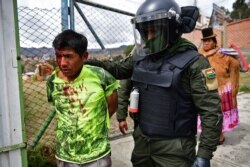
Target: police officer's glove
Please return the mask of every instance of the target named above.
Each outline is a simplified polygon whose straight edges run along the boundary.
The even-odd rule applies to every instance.
[[[210,167],[210,160],[200,157],[196,157],[196,158],[193,165],[191,166],[194,167]]]

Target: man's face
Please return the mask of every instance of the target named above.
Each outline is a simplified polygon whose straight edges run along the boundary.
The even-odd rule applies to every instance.
[[[154,38],[157,31],[160,31],[158,30],[154,27],[148,27],[144,30],[145,36],[145,38],[148,40],[150,40]]]
[[[149,49],[151,53],[156,53],[166,48],[167,44],[167,35],[165,30],[161,29],[161,27],[153,26],[151,27],[147,27],[147,29],[144,29],[145,42],[146,48],[148,48]]]
[[[56,62],[59,67],[59,68],[64,76],[65,77],[70,81],[74,80],[80,73],[83,65],[86,60],[88,56],[88,54],[86,51],[82,56],[82,57],[78,54],[72,49],[59,49],[61,50],[56,50]]]
[[[212,40],[214,39],[207,39],[203,40],[203,47],[204,51],[208,51],[215,48],[216,47],[216,43]]]

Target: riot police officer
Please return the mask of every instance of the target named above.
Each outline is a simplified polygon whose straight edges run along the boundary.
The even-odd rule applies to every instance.
[[[217,91],[217,81],[215,72],[206,58],[198,53],[196,47],[189,41],[181,37],[182,34],[191,32],[194,28],[199,14],[196,7],[181,7],[173,0],[146,0],[138,9],[135,16],[132,20],[135,37],[135,44],[136,48],[131,57],[121,64],[98,64],[106,69],[117,78],[120,79],[131,77],[133,86],[139,90],[139,100],[138,125],[133,134],[135,145],[132,154],[131,160],[134,167],[188,167],[192,166],[197,167],[210,167],[210,160],[213,156],[213,152],[216,150],[222,124],[222,115],[220,107],[220,100]],[[196,153],[197,115],[199,113],[201,117],[202,132],[199,139],[200,141]]]

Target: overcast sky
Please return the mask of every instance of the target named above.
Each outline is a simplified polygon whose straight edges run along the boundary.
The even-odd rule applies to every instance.
[[[40,9],[50,9],[55,8],[59,10],[61,7],[61,0],[17,0],[19,6],[23,6],[31,8],[30,12],[28,8],[24,11],[19,11],[21,12],[19,17],[24,19],[19,21],[20,29],[20,39],[22,47],[40,47],[44,46],[51,47],[51,43],[52,39],[57,33],[61,31],[60,20],[60,13],[53,13],[58,10],[45,10],[41,11]],[[87,11],[86,15],[89,21],[90,21],[96,32],[101,39],[105,47],[114,47],[119,46],[123,44],[130,44],[134,42],[132,28],[130,21],[131,17],[125,16],[119,16],[112,13],[111,19],[107,19],[111,13],[98,10],[98,8],[90,9],[86,9],[88,6],[85,5],[86,8],[84,9]],[[137,9],[145,0],[88,0],[94,2],[108,6],[118,9],[135,13]],[[201,14],[207,16],[211,16],[213,3],[214,2],[219,6],[223,6],[229,10],[232,10],[232,4],[237,0],[197,0],[197,5],[200,9]],[[87,35],[89,42],[89,48],[95,48],[99,46],[96,40],[85,24],[82,21],[82,19],[75,19],[75,29],[80,32]],[[176,0],[180,6],[194,5],[194,0]],[[113,22],[112,19],[116,20],[121,20],[118,22]],[[38,10],[31,10],[34,8],[38,8]],[[77,16],[78,12],[76,12],[75,14],[76,18]],[[99,25],[103,25],[101,29]],[[26,27],[30,27],[28,31]],[[48,21],[48,18],[53,21]],[[53,34],[52,36],[47,33]],[[81,5],[82,9],[84,5]],[[54,25],[58,25],[53,28]]]
[[[135,13],[137,9],[142,2],[144,2],[144,0],[90,0],[88,1],[95,2],[101,4],[105,4],[105,5],[134,13]],[[230,11],[232,10],[232,4],[237,0],[196,0],[197,4],[197,5],[200,9],[201,14],[202,14],[206,16],[211,16],[212,10],[212,4],[215,3],[219,6],[223,6],[224,7]],[[60,8],[60,6],[61,0],[18,0],[18,5],[21,6],[27,6],[31,8],[37,7],[50,9],[51,8]],[[181,6],[194,5],[195,0],[176,0],[177,3]]]

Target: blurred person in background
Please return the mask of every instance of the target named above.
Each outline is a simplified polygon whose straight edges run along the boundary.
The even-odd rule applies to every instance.
[[[239,89],[239,85],[240,65],[238,60],[232,56],[227,55],[223,54],[219,51],[221,49],[217,45],[216,33],[214,35],[213,29],[209,27],[202,30],[202,37],[203,35],[202,41],[203,45],[199,52],[208,59],[211,65],[214,69],[216,73],[218,82],[218,90],[221,100],[221,107],[223,114],[223,125],[221,134],[219,140],[218,144],[222,144],[225,140],[224,132],[232,131],[239,123],[239,118],[237,104],[237,94]],[[198,126],[199,131],[202,129]]]

